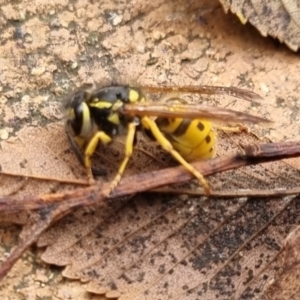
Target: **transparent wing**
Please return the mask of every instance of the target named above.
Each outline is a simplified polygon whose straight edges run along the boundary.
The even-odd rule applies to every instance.
[[[204,86],[206,85],[198,86],[160,86],[162,87],[156,86],[146,86],[142,86],[143,91],[150,93],[186,93],[197,94],[220,95],[228,95],[245,100],[253,102],[264,100],[261,96],[251,91],[234,87],[210,86]]]
[[[206,106],[194,104],[179,104],[180,99],[177,98],[177,104],[170,104],[172,103],[164,104],[147,102],[143,103],[127,104],[122,107],[121,113],[126,115],[139,116],[154,116],[158,117],[174,118],[203,119],[215,121],[219,121],[227,123],[274,123],[267,119],[261,117],[255,116],[245,113],[223,108]]]

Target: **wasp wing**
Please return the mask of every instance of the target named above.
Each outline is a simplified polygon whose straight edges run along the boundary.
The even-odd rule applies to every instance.
[[[194,104],[164,104],[154,103],[144,102],[146,103],[125,104],[122,108],[122,113],[126,115],[139,116],[150,116],[170,118],[200,119],[203,119],[228,123],[274,123],[267,119],[261,117],[255,116],[245,113],[223,108],[206,106]]]
[[[149,86],[142,86],[143,91],[151,93],[186,93],[197,94],[220,95],[227,95],[231,96],[245,100],[254,102],[264,100],[261,96],[251,91],[234,87],[212,86],[201,85],[199,86],[154,86],[149,85]]]

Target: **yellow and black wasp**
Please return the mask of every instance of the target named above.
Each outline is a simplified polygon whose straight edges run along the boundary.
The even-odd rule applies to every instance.
[[[217,137],[212,122],[217,121],[228,123],[270,123],[267,119],[232,110],[215,107],[209,107],[196,104],[189,104],[184,100],[176,96],[169,98],[162,102],[149,102],[141,88],[125,85],[110,85],[96,89],[85,89],[77,91],[68,100],[65,106],[67,113],[66,129],[69,139],[76,154],[86,169],[89,180],[93,182],[93,174],[91,166],[91,158],[99,142],[104,145],[112,143],[115,137],[126,132],[125,155],[117,174],[111,183],[110,192],[118,185],[133,151],[136,140],[136,135],[139,130],[160,144],[163,149],[168,152],[182,165],[197,178],[208,195],[210,190],[208,185],[202,174],[193,167],[188,161],[198,159],[208,159],[214,156]],[[170,93],[225,94],[251,101],[259,99],[258,95],[252,92],[232,87],[197,86],[199,87],[187,86],[180,87],[174,86],[163,87],[150,86],[142,87],[144,91],[160,93]],[[78,152],[77,145],[84,148],[84,155]]]

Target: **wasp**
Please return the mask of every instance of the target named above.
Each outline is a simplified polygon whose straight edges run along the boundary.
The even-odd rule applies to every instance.
[[[171,86],[165,87],[150,86],[141,88],[127,85],[108,85],[94,89],[83,89],[76,92],[69,98],[65,105],[66,113],[66,131],[76,155],[85,167],[89,181],[94,182],[91,162],[91,157],[95,151],[98,144],[107,145],[111,144],[117,135],[126,134],[125,149],[125,155],[116,175],[110,185],[109,194],[113,191],[120,181],[132,154],[137,138],[137,132],[142,132],[148,137],[160,144],[162,148],[173,156],[184,168],[195,176],[203,187],[206,193],[210,193],[209,186],[202,174],[191,165],[189,161],[199,159],[210,159],[215,155],[217,138],[213,122],[238,123],[267,123],[272,122],[264,118],[228,109],[216,107],[211,107],[195,104],[191,104],[175,95],[162,101],[155,102],[148,99],[144,91],[152,93],[171,93],[222,94],[229,95],[250,101],[260,99],[260,96],[250,91],[232,87],[204,86]],[[76,146],[82,147],[84,151],[83,156]]]

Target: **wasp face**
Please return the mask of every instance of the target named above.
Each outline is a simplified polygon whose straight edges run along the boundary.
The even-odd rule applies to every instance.
[[[67,102],[65,106],[66,112],[67,123],[69,127],[73,132],[74,136],[79,136],[84,138],[88,138],[92,132],[93,126],[93,122],[91,117],[90,110],[87,104],[88,99],[89,100],[91,93],[87,91],[79,91],[73,95]]]

